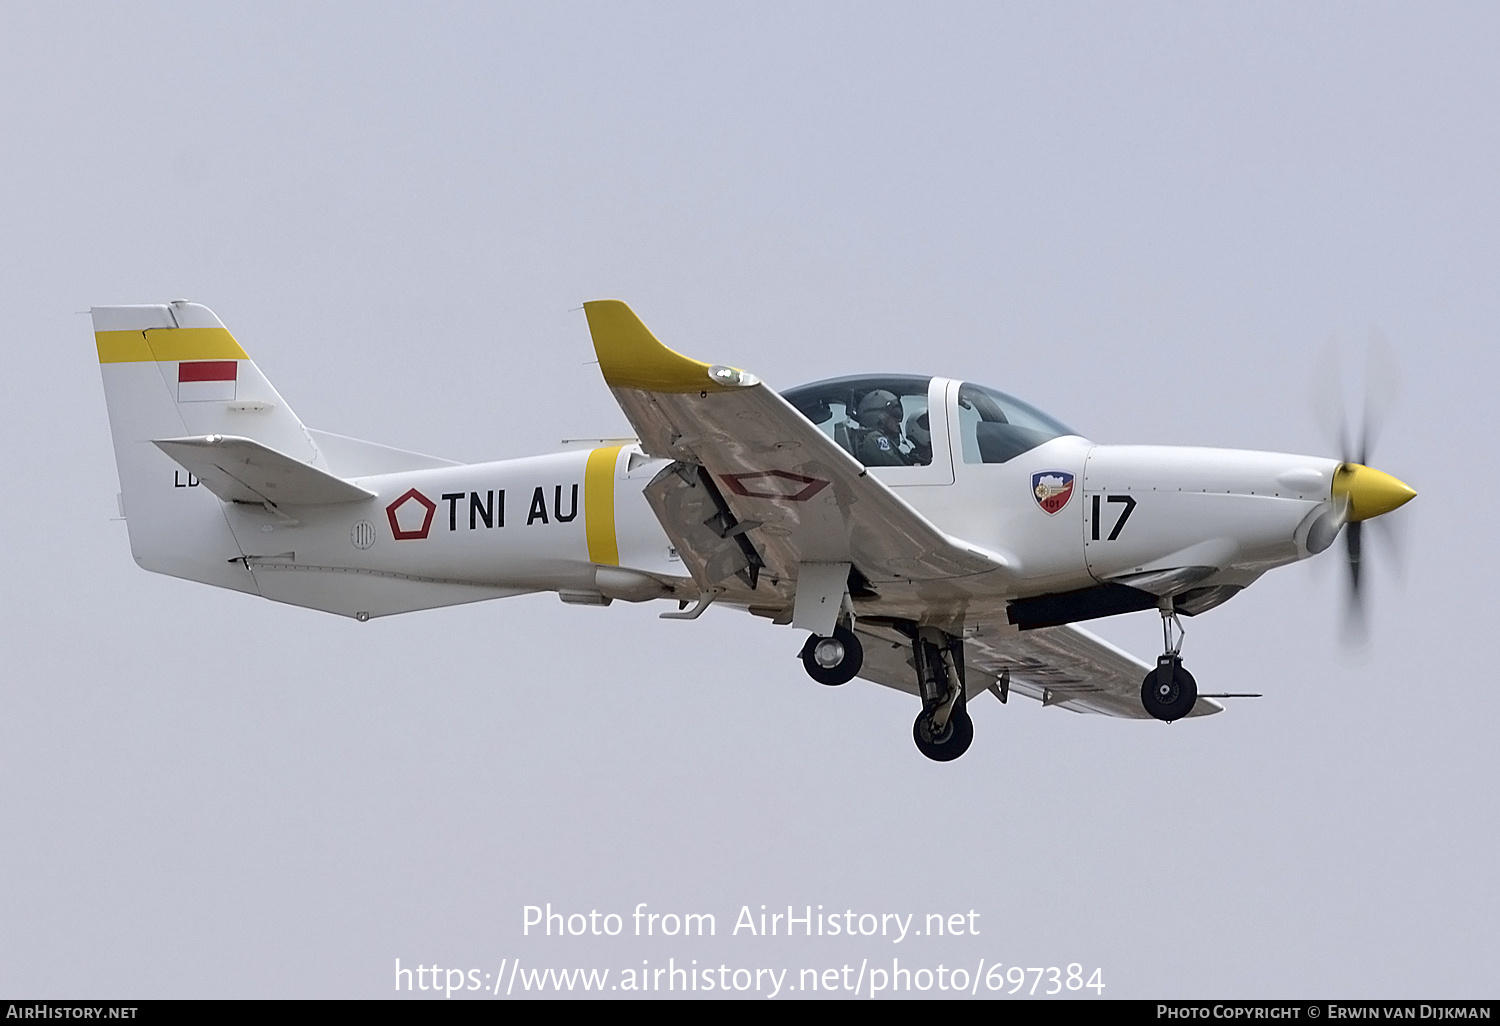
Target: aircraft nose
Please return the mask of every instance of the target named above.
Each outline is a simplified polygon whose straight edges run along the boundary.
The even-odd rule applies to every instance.
[[[1388,474],[1360,464],[1345,463],[1340,465],[1335,473],[1331,493],[1334,498],[1344,498],[1348,501],[1347,521],[1356,522],[1371,519],[1398,508],[1416,496],[1416,492],[1403,482]]]

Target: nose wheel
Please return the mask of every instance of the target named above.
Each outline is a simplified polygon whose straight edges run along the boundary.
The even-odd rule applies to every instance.
[[[809,676],[821,684],[832,686],[842,685],[857,676],[863,662],[863,652],[861,643],[853,632],[841,626],[836,626],[832,636],[811,635],[799,655]]]
[[[1162,655],[1156,669],[1147,674],[1142,686],[1141,695],[1142,704],[1148,713],[1159,720],[1170,722],[1188,715],[1196,703],[1197,689],[1195,680],[1175,655]]]
[[[1159,720],[1170,722],[1187,716],[1195,706],[1198,693],[1195,679],[1182,665],[1179,655],[1185,632],[1169,599],[1165,599],[1161,611],[1163,622],[1165,652],[1158,660],[1156,668],[1146,675],[1141,690],[1142,705],[1149,715]]]

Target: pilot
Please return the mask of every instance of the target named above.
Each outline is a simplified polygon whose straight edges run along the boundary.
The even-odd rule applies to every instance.
[[[911,466],[912,460],[901,449],[903,405],[894,393],[884,389],[875,389],[863,396],[856,406],[857,428],[854,433],[854,456],[866,466]]]
[[[912,414],[906,421],[905,430],[906,436],[912,447],[907,457],[912,464],[925,466],[932,462],[932,443],[928,410],[921,410]]]

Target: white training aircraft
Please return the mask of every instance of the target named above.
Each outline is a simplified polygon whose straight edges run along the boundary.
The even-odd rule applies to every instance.
[[[819,382],[776,393],[747,371],[694,361],[663,346],[623,302],[593,301],[584,307],[604,378],[639,437],[600,440],[547,455],[468,465],[306,428],[210,309],[180,300],[167,305],[96,307],[92,313],[132,551],[145,569],[363,619],[542,590],[583,606],[675,598],[679,609],[662,617],[693,619],[717,601],[810,633],[800,655],[808,674],[825,685],[862,677],[921,698],[913,735],[922,753],[941,762],[961,756],[974,736],[966,699],[988,689],[1004,703],[1012,690],[1068,710],[1169,721],[1223,710],[1180,665],[1181,615],[1195,615],[1223,603],[1266,571],[1327,549],[1346,525],[1352,571],[1357,571],[1359,523],[1405,504],[1415,493],[1395,478],[1351,460],[1221,449],[1097,445],[1025,403],[981,385],[935,377],[868,375]],[[1155,607],[1162,613],[1166,649],[1154,667],[1072,625],[1076,621]]]

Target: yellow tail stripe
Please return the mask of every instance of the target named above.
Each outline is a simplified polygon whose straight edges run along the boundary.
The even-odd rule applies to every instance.
[[[96,344],[100,363],[137,362],[154,362],[155,358],[146,340],[144,331],[96,331]]]
[[[615,469],[622,446],[595,448],[589,453],[585,474],[585,502],[586,534],[589,558],[592,563],[606,565],[619,565],[619,557],[615,518],[614,488],[615,484]]]
[[[167,328],[142,331],[96,331],[96,342],[100,363],[190,361],[197,360],[245,360],[249,357],[226,328]]]

